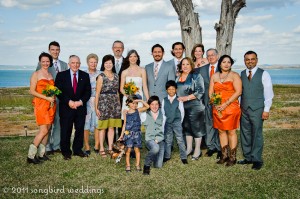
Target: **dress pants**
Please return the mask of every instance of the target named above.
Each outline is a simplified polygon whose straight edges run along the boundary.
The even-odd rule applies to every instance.
[[[48,141],[46,147],[46,151],[60,150],[60,132],[61,130],[60,125],[59,108],[59,100],[60,99],[56,98],[56,112],[55,116],[54,123],[49,131],[50,131],[49,134]]]
[[[263,122],[262,115],[264,108],[261,108],[254,111],[249,108],[246,110],[242,109],[241,122],[240,128],[241,130],[241,144],[243,152],[243,154],[246,160],[254,162],[263,162],[262,158],[263,144]]]
[[[61,130],[61,143],[60,143],[62,155],[71,155],[72,153],[71,148],[70,150],[71,141],[71,137],[73,126],[74,123],[75,131],[75,135],[72,146],[73,153],[77,153],[77,154],[82,152],[83,142],[84,133],[85,115],[78,115],[76,111],[72,110],[73,111],[72,115],[69,115],[69,117],[62,117],[60,118]]]

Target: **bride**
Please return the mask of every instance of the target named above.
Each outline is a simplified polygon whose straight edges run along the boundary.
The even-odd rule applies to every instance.
[[[124,87],[125,84],[131,81],[133,81],[135,84],[139,89],[136,94],[140,95],[144,101],[144,97],[145,95],[147,101],[149,97],[149,94],[147,86],[147,81],[146,72],[144,68],[139,66],[140,62],[140,58],[136,50],[130,50],[124,60],[123,66],[123,70],[121,74],[121,77],[120,92],[124,95],[122,105],[122,113],[124,109],[125,110],[129,110],[125,103],[128,96],[125,92]],[[139,103],[137,107],[143,107],[143,103]],[[142,114],[141,117],[141,121],[142,120],[144,116]],[[122,115],[122,120],[123,118],[123,113]]]

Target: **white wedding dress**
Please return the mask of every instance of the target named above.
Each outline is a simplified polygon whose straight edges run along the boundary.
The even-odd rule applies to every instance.
[[[143,93],[143,82],[142,77],[133,77],[127,76],[125,82],[125,84],[131,81],[133,81],[135,83],[136,87],[137,87],[140,89],[135,93],[138,94],[142,97],[142,100],[144,100]],[[129,109],[127,105],[126,107],[126,103],[127,97],[125,96],[123,97],[122,108],[122,114],[121,119],[124,120],[123,114],[123,110],[127,110]],[[140,113],[141,122],[142,121],[144,121],[146,117],[146,112],[142,112],[144,113]],[[138,104],[138,108],[143,107],[143,105],[140,101]]]

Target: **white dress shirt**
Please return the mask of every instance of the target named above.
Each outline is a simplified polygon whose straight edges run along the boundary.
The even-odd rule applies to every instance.
[[[264,70],[263,74],[262,75],[262,82],[264,89],[264,112],[269,112],[272,104],[272,100],[274,96],[273,88],[271,78],[268,72]],[[256,65],[251,71],[252,71],[252,78],[253,78],[258,68]],[[248,78],[249,73],[249,69],[246,69],[246,74]]]

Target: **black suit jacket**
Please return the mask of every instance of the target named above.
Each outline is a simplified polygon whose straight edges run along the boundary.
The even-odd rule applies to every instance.
[[[81,115],[86,115],[87,113],[86,104],[89,99],[90,99],[91,93],[91,87],[89,75],[85,72],[80,70],[78,70],[78,81],[76,93],[75,95],[74,93],[71,80],[70,69],[66,70],[57,74],[55,82],[55,86],[61,90],[62,92],[58,97],[60,101],[59,106],[59,113],[60,117],[67,117],[75,113]],[[71,109],[69,106],[69,102],[70,100],[75,101],[79,101],[80,99],[83,103],[84,104],[76,109]]]

